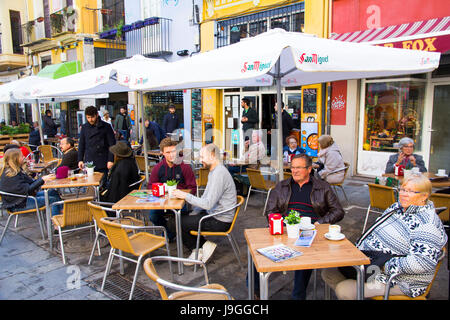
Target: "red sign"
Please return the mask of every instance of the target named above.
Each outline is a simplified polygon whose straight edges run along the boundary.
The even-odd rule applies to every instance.
[[[330,121],[331,125],[346,125],[346,107],[347,99],[346,101],[347,95],[347,81],[338,81],[332,82],[331,87],[331,108]]]

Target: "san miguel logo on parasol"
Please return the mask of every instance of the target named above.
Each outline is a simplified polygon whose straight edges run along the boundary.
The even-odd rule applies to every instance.
[[[312,63],[317,64],[328,63],[328,55],[326,56],[319,56],[319,55],[314,53],[310,55],[307,55],[306,53],[302,53],[299,59],[300,64],[304,63]]]
[[[247,71],[261,71],[265,69],[270,69],[271,63],[271,62],[262,63],[259,61],[255,61],[251,64],[247,63],[249,62],[244,62],[243,68],[241,70],[242,73],[244,73]]]

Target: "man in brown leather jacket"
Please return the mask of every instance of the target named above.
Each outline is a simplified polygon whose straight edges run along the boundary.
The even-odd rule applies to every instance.
[[[306,216],[311,217],[311,221],[316,224],[333,224],[343,219],[345,213],[330,185],[325,181],[311,175],[312,165],[312,160],[307,154],[300,154],[293,157],[291,164],[292,178],[284,180],[278,183],[275,188],[271,191],[265,214],[276,213],[281,213],[284,217],[291,209],[299,212],[301,216]],[[312,270],[295,270],[294,289],[292,295],[294,299],[299,299],[304,300],[306,297],[306,290],[311,274]]]

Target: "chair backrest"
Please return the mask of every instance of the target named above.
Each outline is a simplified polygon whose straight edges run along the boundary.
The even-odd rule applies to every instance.
[[[109,240],[110,244],[114,249],[121,250],[124,252],[136,255],[134,250],[129,239],[126,231],[120,224],[112,220],[116,219],[120,222],[119,218],[101,218],[101,222],[103,223],[104,230]]]
[[[52,147],[49,145],[41,145],[37,147],[39,148],[38,149],[41,154],[42,154],[44,162],[48,162],[53,160],[56,159],[53,155],[52,151]]]
[[[205,168],[200,168],[199,170],[199,174],[198,185],[196,186],[206,186],[208,181],[209,169]]]
[[[257,169],[253,169],[247,168],[247,172],[250,183],[252,187],[252,188],[261,189],[267,190],[266,184],[263,175],[262,177],[261,171]]]
[[[288,179],[292,177],[292,173],[290,172],[288,172],[284,171],[284,180]]]
[[[88,202],[93,200],[93,197],[87,197],[83,198],[78,198],[64,201],[63,212],[63,222],[64,226],[74,226],[83,224],[92,221],[92,215],[88,207]]]
[[[244,197],[239,195],[237,197],[237,203],[238,205],[235,210],[236,210],[235,213],[233,220],[227,233],[230,233],[233,229],[235,223],[237,219],[237,217],[240,211],[240,209],[244,201]]]
[[[105,211],[101,207],[90,202],[89,201],[88,206],[89,210],[91,214],[95,220],[97,224],[97,225],[101,230],[105,230],[104,228],[103,221],[102,223],[101,219],[108,216]]]
[[[348,171],[350,166],[350,163],[346,162],[344,162],[345,168],[344,179],[344,181],[347,176]]]
[[[447,207],[447,210],[444,211],[439,214],[439,218],[440,217],[442,221],[449,221],[450,203],[450,194],[431,193],[430,198],[429,198],[434,204],[435,208],[442,207]]]
[[[136,161],[139,171],[144,172],[145,172],[145,160],[144,156],[137,156],[139,155],[135,156]]]
[[[385,186],[377,184],[374,184],[368,183],[370,198],[370,206],[376,208],[383,210],[387,209],[390,206],[395,202],[395,196],[394,191],[392,187]]]

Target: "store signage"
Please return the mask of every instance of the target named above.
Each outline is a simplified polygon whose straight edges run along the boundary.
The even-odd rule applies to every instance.
[[[271,63],[272,62],[261,63],[260,61],[256,61],[252,63],[246,62],[245,61],[243,67],[241,70],[242,73],[244,73],[247,71],[262,71],[265,69],[270,69]]]
[[[319,56],[318,54],[314,53],[310,55],[305,54],[307,53],[302,53],[300,56],[299,60],[300,64],[307,63],[312,63],[317,64],[328,63],[328,55],[326,56]]]
[[[331,108],[330,121],[331,125],[346,125],[346,114],[347,92],[347,81],[336,81],[331,83]]]
[[[407,40],[382,44],[378,44],[378,46],[381,46],[395,48],[399,48],[415,50],[434,52],[445,52],[450,49],[450,35],[442,35],[440,36],[428,37],[419,39]]]

